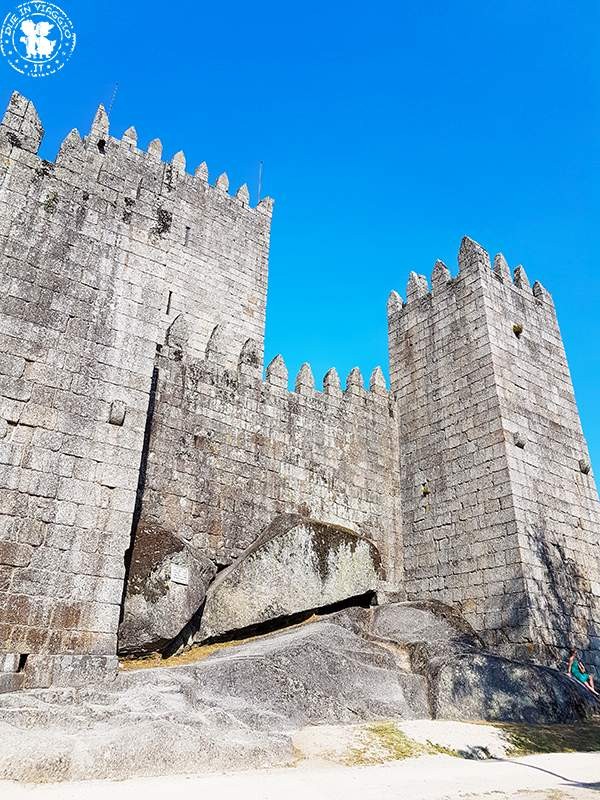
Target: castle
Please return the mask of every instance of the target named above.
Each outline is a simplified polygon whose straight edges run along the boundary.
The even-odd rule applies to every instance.
[[[174,647],[375,591],[396,598],[437,600],[455,606],[491,647],[506,655],[556,664],[571,644],[584,649],[588,661],[600,666],[600,508],[553,304],[542,284],[530,284],[522,266],[511,273],[502,255],[494,259],[468,237],[461,243],[456,278],[438,261],[430,281],[411,272],[405,302],[393,291],[388,301],[390,390],[378,368],[367,385],[356,368],[343,386],[333,369],[319,391],[308,364],[302,367],[290,392],[285,362],[277,356],[262,373],[271,201],[266,197],[252,209],[245,185],[232,197],[225,173],[211,186],[204,163],[190,176],[182,152],[164,164],[158,139],[142,152],[132,127],[119,139],[110,136],[108,116],[100,106],[88,135],[68,134],[53,164],[36,155],[44,132],[32,102],[14,92],[0,127],[0,232],[2,284],[0,319],[0,690],[84,683],[114,677],[118,652],[140,653]]]

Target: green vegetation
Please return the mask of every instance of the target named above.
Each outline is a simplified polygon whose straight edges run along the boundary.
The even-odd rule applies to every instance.
[[[411,739],[398,729],[394,722],[380,722],[369,725],[366,729],[366,735],[364,743],[360,746],[352,749],[342,761],[346,766],[373,765],[395,760],[400,760],[424,755],[443,754],[457,756],[456,752],[429,742],[424,744]]]
[[[43,203],[44,210],[48,213],[54,213],[57,209],[59,197],[57,192],[50,192],[46,198]]]
[[[538,753],[565,752],[591,752],[600,751],[600,721],[596,722],[586,722],[570,725],[561,724],[551,725],[534,725],[499,723],[493,725],[506,731],[511,745],[509,756],[520,756]]]

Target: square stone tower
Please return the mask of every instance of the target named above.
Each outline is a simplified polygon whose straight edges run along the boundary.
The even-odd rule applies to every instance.
[[[522,267],[516,268],[513,281],[504,257],[497,255],[492,269],[488,253],[467,237],[460,246],[458,276],[454,279],[441,261],[434,266],[431,292],[426,279],[411,272],[405,305],[394,292],[388,304],[391,389],[397,402],[406,597],[432,598],[456,605],[486,640],[506,654],[557,663],[570,645],[590,647],[589,660],[600,664],[600,507],[551,295],[538,282],[531,287]]]
[[[230,196],[225,173],[209,186],[205,163],[188,175],[183,153],[177,153],[169,163],[161,161],[162,145],[155,139],[144,152],[138,148],[135,129],[129,128],[120,139],[109,135],[109,119],[101,106],[86,137],[73,130],[63,143],[54,163],[36,155],[44,131],[33,104],[15,92],[0,126],[0,490],[0,689],[84,680],[109,674],[116,668],[116,644],[127,553],[141,481],[140,472],[157,352],[175,318],[184,312],[189,325],[189,352],[203,358],[206,348],[216,349],[223,364],[236,366],[241,346],[249,337],[257,341],[256,360],[262,362],[271,207],[268,197],[251,209],[246,186]]]

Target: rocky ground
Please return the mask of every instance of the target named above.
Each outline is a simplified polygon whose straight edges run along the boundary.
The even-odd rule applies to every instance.
[[[381,727],[374,741],[348,743],[349,763],[370,764],[389,758],[462,750],[452,740],[424,738],[415,732],[384,728],[411,720],[498,720],[533,723],[576,722],[592,716],[599,707],[589,692],[555,670],[515,662],[486,653],[476,635],[445,607],[412,603],[398,603],[371,609],[349,609],[276,633],[212,651],[205,659],[201,649],[176,663],[181,665],[122,671],[113,685],[103,688],[36,690],[0,696],[0,779],[44,782],[186,774],[295,765],[299,758],[312,758],[299,736],[306,727],[325,737],[325,726],[353,726],[377,722]],[[470,733],[460,755],[505,755],[510,752]],[[422,746],[418,753],[404,753],[404,736]]]

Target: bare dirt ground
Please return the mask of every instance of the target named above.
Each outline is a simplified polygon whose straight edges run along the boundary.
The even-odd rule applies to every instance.
[[[491,800],[600,800],[600,753],[566,753],[482,761],[459,759],[444,755],[426,756],[370,766],[335,766],[303,762],[299,767],[240,773],[133,779],[120,782],[98,781],[78,783],[28,786],[4,783],[0,784],[0,797],[4,800],[139,800],[159,800],[179,796],[189,798],[217,797],[221,800],[402,800],[455,800],[461,798],[477,798]]]

